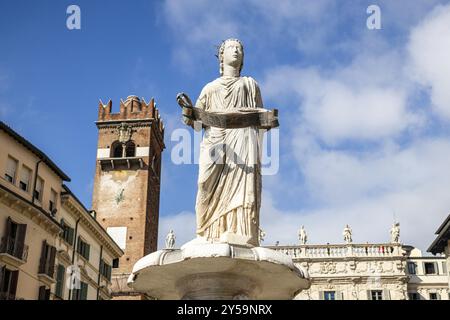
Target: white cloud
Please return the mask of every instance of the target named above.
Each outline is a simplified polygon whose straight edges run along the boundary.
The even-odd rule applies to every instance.
[[[331,146],[348,140],[361,141],[372,141],[397,135],[410,127],[420,126],[424,120],[421,114],[413,112],[408,109],[407,103],[409,83],[404,79],[400,61],[401,56],[396,53],[385,53],[381,55],[374,55],[365,51],[356,56],[349,65],[331,70],[322,71],[317,68],[298,68],[290,66],[278,67],[267,72],[266,78],[263,82],[263,96],[273,99],[286,94],[302,99],[299,111],[301,115],[299,121],[319,138]]]
[[[448,120],[450,120],[450,5],[445,6],[439,6],[430,14],[416,27],[411,31],[410,42],[408,48],[411,60],[412,76],[418,81],[429,88],[431,92],[431,99],[437,113]]]

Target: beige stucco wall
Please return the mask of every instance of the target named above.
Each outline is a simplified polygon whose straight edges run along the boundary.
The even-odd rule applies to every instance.
[[[0,183],[6,186],[19,195],[30,201],[32,200],[32,191],[34,183],[36,164],[40,159],[33,153],[4,132],[5,131],[0,131],[0,144],[2,147],[2,151],[0,154]],[[52,188],[57,194],[61,194],[62,185],[62,181],[60,177],[44,163],[41,162],[38,169],[38,176],[44,180],[44,188],[41,202],[36,201],[37,205],[41,206],[44,210],[48,211],[49,207],[49,202]],[[18,161],[18,165],[16,175],[15,184],[13,185],[4,179],[4,175],[7,161],[9,155]],[[22,164],[32,170],[30,185],[27,192],[19,188],[19,182],[21,174]],[[57,200],[56,208],[60,208],[59,200]]]
[[[91,226],[88,222],[90,219],[81,219],[78,225],[76,237],[81,236],[81,239],[90,245],[90,255],[88,261],[75,251],[74,265],[79,266],[82,271],[80,280],[88,284],[88,300],[93,300],[97,299],[98,280],[100,257],[101,246],[103,246],[102,257],[105,262],[111,265],[115,255],[108,248],[105,242],[92,231]],[[61,258],[57,263],[63,264],[66,268],[71,265],[71,261],[73,253],[73,247],[62,240],[57,240],[57,249],[65,251],[70,259],[70,263],[68,263]],[[75,217],[72,210],[63,205],[60,210],[61,216],[70,227],[75,228],[78,217]],[[100,278],[100,287],[105,286],[103,287],[109,288],[112,283],[102,276]],[[65,282],[64,289],[63,299],[68,299],[69,295],[69,290]],[[110,297],[104,294],[100,294],[101,297],[105,299]],[[56,285],[54,285],[51,292],[54,292]],[[89,213],[83,212],[86,218]],[[86,270],[86,274],[82,272]],[[109,292],[107,288],[105,292]],[[66,280],[68,276],[66,273]]]
[[[4,236],[6,219],[10,216],[14,222],[22,224],[27,224],[27,229],[25,239],[25,244],[29,246],[27,261],[19,267],[19,275],[16,296],[18,298],[29,299],[34,300],[38,298],[39,288],[43,283],[38,280],[38,271],[42,249],[42,244],[45,239],[51,246],[55,244],[56,235],[49,233],[50,232],[15,210],[0,202],[0,236]],[[17,269],[8,265],[8,268],[12,270],[17,270]]]

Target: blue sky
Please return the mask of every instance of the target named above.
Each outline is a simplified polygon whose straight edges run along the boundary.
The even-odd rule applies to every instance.
[[[304,223],[312,243],[342,242],[342,229],[348,222],[353,228],[355,242],[383,242],[389,239],[388,231],[395,217],[401,224],[403,241],[424,249],[433,241],[435,230],[450,210],[450,168],[447,163],[450,156],[450,61],[449,2],[432,0],[404,1],[332,1],[328,0],[242,1],[126,1],[27,1],[20,0],[0,2],[0,117],[48,154],[72,179],[70,187],[86,205],[90,206],[95,163],[97,132],[95,125],[98,101],[112,99],[116,112],[120,100],[132,94],[149,99],[154,96],[166,126],[161,197],[161,236],[173,227],[181,244],[194,236],[194,212],[197,172],[196,165],[173,165],[170,156],[172,148],[171,133],[182,126],[175,95],[184,90],[195,100],[204,85],[219,76],[215,48],[224,38],[237,37],[243,41],[245,48],[244,75],[252,76],[260,83],[265,106],[280,109],[280,169],[277,175],[263,177],[262,228],[267,232],[266,243],[296,243],[298,228]],[[381,8],[382,30],[367,30],[367,6],[376,4]],[[81,7],[81,30],[68,30],[66,9],[71,3]]]

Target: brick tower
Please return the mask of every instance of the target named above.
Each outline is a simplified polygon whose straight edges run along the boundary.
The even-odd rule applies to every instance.
[[[153,99],[148,103],[135,96],[129,96],[125,102],[121,100],[119,113],[111,113],[112,105],[111,99],[105,106],[100,100],[97,123],[98,136],[97,159],[92,206],[100,223],[126,253],[120,258],[118,267],[113,269],[113,276],[112,280],[113,296],[117,299],[136,299],[144,298],[127,287],[126,282],[134,264],[141,258],[157,249],[161,167],[161,158],[164,147],[164,126]]]

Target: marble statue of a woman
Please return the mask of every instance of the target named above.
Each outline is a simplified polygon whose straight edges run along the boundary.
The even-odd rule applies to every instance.
[[[207,125],[200,148],[198,190],[196,202],[197,235],[211,241],[217,241],[255,246],[259,245],[259,218],[261,191],[261,146],[263,131],[254,126],[250,126],[239,128],[221,128]],[[221,44],[218,55],[220,63],[220,77],[206,85],[203,89],[194,107],[213,113],[244,112],[251,110],[264,110],[259,87],[257,83],[253,78],[240,75],[243,65],[244,52],[242,43],[236,39],[228,39]]]

